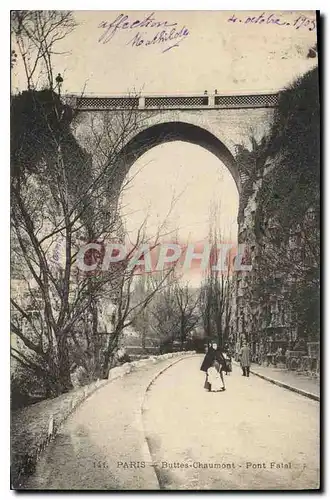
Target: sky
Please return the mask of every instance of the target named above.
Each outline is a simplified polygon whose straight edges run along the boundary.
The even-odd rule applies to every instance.
[[[307,59],[308,49],[316,44],[315,12],[237,11],[160,11],[153,12],[75,11],[74,16],[78,25],[74,32],[58,44],[56,51],[63,53],[54,57],[54,74],[60,72],[64,78],[62,93],[89,93],[98,95],[137,92],[144,94],[188,94],[218,91],[219,94],[233,94],[278,91],[314,66],[318,59]],[[232,239],[237,237],[238,192],[230,173],[219,160],[210,153],[197,146],[181,142],[173,142],[151,149],[134,164],[130,173],[134,178],[123,198],[123,215],[129,231],[133,233],[148,214],[148,233],[153,234],[158,223],[164,223],[173,196],[178,199],[167,221],[167,230],[177,233],[181,240],[199,241],[208,237],[210,207],[216,205],[221,214],[221,232]],[[12,91],[23,88],[22,70],[18,63],[12,72]],[[158,28],[151,25],[158,22]]]
[[[125,216],[127,229],[132,232],[139,228],[147,215],[151,235],[157,233],[157,228],[165,223],[162,233],[167,233],[167,228],[174,233],[169,238],[175,239],[177,234],[186,241],[198,241],[207,237],[212,214],[215,210],[219,219],[224,214],[221,224],[223,229],[223,237],[236,239],[237,224],[238,193],[234,179],[228,172],[227,168],[212,154],[201,147],[179,141],[169,143],[163,144],[152,149],[139,158],[132,167],[129,176],[134,179],[123,192],[122,202],[123,206],[122,211]],[[200,165],[199,169],[191,169],[190,160],[191,156]],[[160,183],[162,193],[156,198],[154,194],[159,191]],[[134,195],[132,203],[132,192]]]
[[[122,201],[122,215],[131,240],[136,241],[137,232],[147,217],[147,233],[152,242],[156,237],[165,243],[178,242],[183,245],[193,244],[196,252],[201,252],[209,238],[209,230],[215,215],[217,219],[217,226],[223,242],[237,243],[237,216],[239,197],[234,179],[223,164],[212,154],[201,147],[178,141],[154,147],[138,159],[131,169],[129,175],[133,180],[123,192]],[[182,280],[188,282],[196,288],[205,275],[196,260],[195,265],[191,270],[178,269],[178,274],[182,273]],[[197,164],[201,168],[194,168]]]
[[[56,51],[64,53],[54,58],[55,71],[64,75],[63,91],[78,93],[85,87],[87,93],[105,94],[131,92],[135,90],[147,93],[193,93],[216,89],[221,93],[239,93],[243,91],[269,91],[281,89],[296,76],[305,72],[315,64],[315,60],[306,58],[307,51],[316,41],[316,30],[312,31],[315,12],[288,11],[284,12],[263,11],[156,11],[153,15],[152,11],[73,11],[78,25],[74,32],[57,45]],[[178,46],[164,52],[170,43],[132,45],[137,33],[145,40],[150,40],[163,28],[147,27],[120,28],[125,22],[131,24],[149,18],[168,25],[167,31],[173,29],[180,33],[185,28],[189,33],[179,39]],[[110,33],[104,37],[107,28],[100,27],[100,23],[118,24],[118,18],[124,20],[108,40]],[[19,71],[13,73],[13,88],[20,87]],[[248,17],[256,19],[262,15],[266,22],[255,24],[246,21]],[[305,26],[301,26],[303,13],[306,18]],[[281,25],[272,23],[276,18]],[[233,16],[238,19],[233,23]]]

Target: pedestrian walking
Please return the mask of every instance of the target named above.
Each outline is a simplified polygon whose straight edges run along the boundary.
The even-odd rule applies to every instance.
[[[250,349],[248,345],[244,342],[240,352],[240,362],[242,370],[242,375],[245,376],[249,377],[250,371]]]
[[[215,349],[214,349],[212,344],[209,343],[207,353],[206,353],[201,366],[200,370],[205,372],[206,376],[205,380],[204,387],[206,390],[210,390],[210,385],[208,381],[207,371],[212,365],[215,359]]]
[[[209,382],[207,373],[209,368],[213,366],[215,359],[219,365],[219,375],[222,382],[222,390],[225,391],[225,386],[223,372],[225,368],[225,359],[222,350],[218,347],[217,343],[213,343],[209,348],[205,356],[201,366],[200,370],[205,372],[206,376],[204,386],[206,390],[210,391],[211,387]]]

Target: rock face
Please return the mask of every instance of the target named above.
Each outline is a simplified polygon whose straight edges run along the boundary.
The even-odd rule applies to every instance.
[[[251,271],[245,272],[238,272],[235,277],[236,281],[235,311],[234,318],[234,328],[236,332],[236,340],[239,344],[245,339],[251,343],[253,355],[257,356],[261,343],[266,351],[275,351],[277,344],[296,341],[296,331],[291,320],[289,305],[285,303],[284,298],[285,291],[288,284],[280,268],[275,276],[267,271],[267,257],[274,251],[271,240],[272,220],[267,221],[267,231],[261,235],[256,214],[259,202],[258,198],[265,174],[275,165],[266,162],[264,167],[254,171],[253,175],[243,184],[238,219],[238,243],[244,244],[247,250],[246,256],[247,264],[251,264]]]
[[[256,241],[254,218],[256,207],[256,197],[262,181],[256,177],[254,180],[246,178],[242,186],[238,219],[238,243],[244,245],[248,250],[249,263],[252,267],[251,271],[247,272],[242,272],[238,271],[235,276],[236,284],[236,288],[234,320],[234,330],[236,333],[236,340],[238,343],[245,338],[250,340],[253,333],[253,318],[259,305],[258,302],[254,302],[251,296],[251,285],[255,278],[255,261],[258,251]]]
[[[252,266],[251,272],[238,274],[236,278],[236,325],[237,337],[246,336],[256,352],[262,343],[266,353],[301,351],[307,355],[307,343],[319,341],[320,231],[320,138],[319,120],[318,73],[315,68],[296,81],[280,95],[276,114],[269,135],[260,142],[252,138],[249,150],[240,147],[236,159],[239,170],[243,172],[243,177],[238,221],[239,225],[239,242],[249,246],[249,262]]]
[[[290,255],[302,256],[302,250],[304,246],[304,233],[299,226],[291,228],[279,228],[275,218],[270,218],[260,221],[257,215],[260,191],[264,180],[265,171],[270,168],[270,164],[257,176],[248,191],[244,193],[244,184],[238,220],[239,231],[238,242],[244,244],[248,249],[248,262],[252,267],[250,272],[239,272],[235,275],[234,320],[233,329],[236,334],[235,340],[239,345],[244,340],[248,340],[251,344],[253,355],[256,361],[260,350],[263,354],[274,353],[281,347],[283,356],[287,348],[291,350],[298,340],[298,330],[296,316],[293,312],[289,298],[291,288],[298,283],[298,278],[290,269]],[[284,254],[280,252],[278,248],[274,243],[274,234],[281,234],[284,241],[288,241]],[[307,345],[304,341],[303,350],[307,355]],[[276,157],[273,161],[273,167],[276,168]],[[318,367],[316,362],[316,372]]]

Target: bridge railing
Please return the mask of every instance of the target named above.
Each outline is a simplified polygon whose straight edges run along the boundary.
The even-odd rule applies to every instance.
[[[81,111],[100,110],[114,110],[137,109],[143,110],[168,109],[230,109],[253,108],[272,108],[277,106],[278,102],[278,93],[269,93],[267,94],[224,95],[203,95],[149,96],[101,96],[89,95],[79,96],[71,94],[63,96],[63,100],[72,107]]]

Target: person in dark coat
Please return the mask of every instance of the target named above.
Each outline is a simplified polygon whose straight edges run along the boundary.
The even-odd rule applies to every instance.
[[[206,372],[206,377],[204,385],[204,388],[210,391],[210,386],[207,375],[207,371],[213,364],[215,360],[219,363],[220,367],[219,371],[223,386],[222,390],[225,390],[225,386],[224,382],[223,371],[225,368],[225,360],[222,351],[218,347],[215,342],[208,350],[201,365],[200,370]]]
[[[209,344],[207,353],[206,353],[201,366],[200,370],[205,372],[206,376],[204,386],[205,389],[209,391],[211,390],[211,387],[208,381],[207,370],[213,365],[215,358],[215,350],[212,345],[213,344]]]
[[[215,349],[214,349],[212,344],[209,344],[208,348],[207,353],[206,353],[201,366],[200,369],[202,371],[207,372],[208,368],[210,368],[212,365],[215,358]]]

